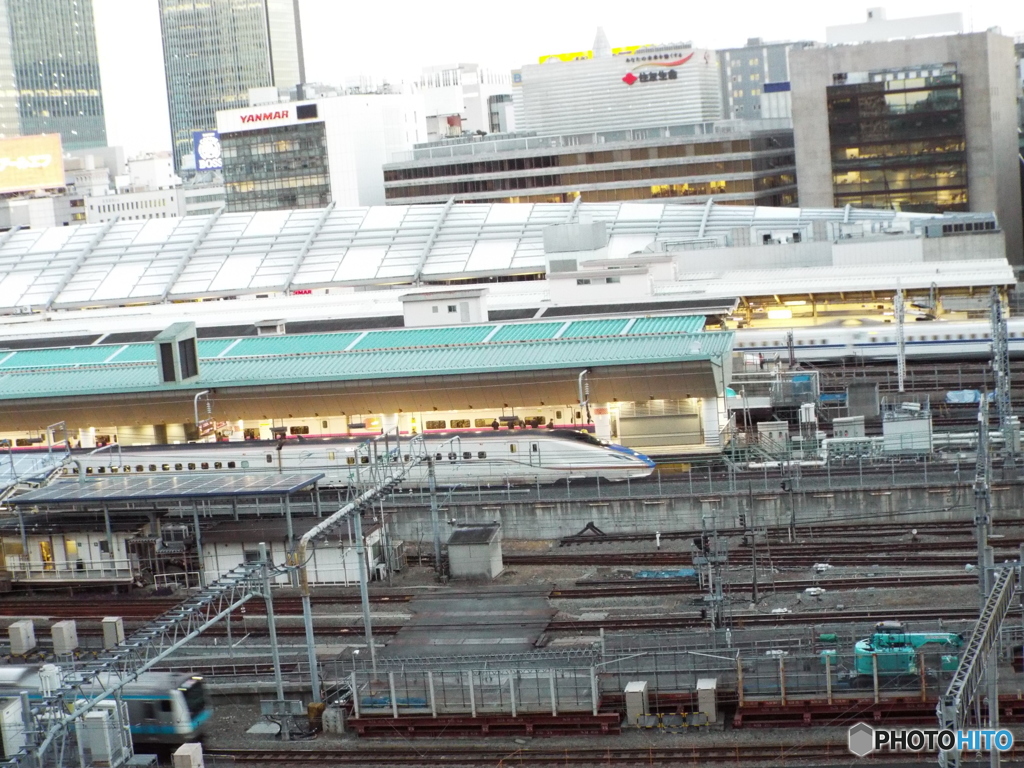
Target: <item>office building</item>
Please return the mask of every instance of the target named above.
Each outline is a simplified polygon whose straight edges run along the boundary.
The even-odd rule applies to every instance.
[[[424,68],[419,83],[427,112],[428,140],[434,140],[469,133],[486,133],[491,131],[489,101],[493,97],[500,95],[511,97],[511,76],[508,71],[496,70],[479,65],[465,63]]]
[[[384,183],[388,204],[441,203],[453,197],[458,201],[491,202],[595,202],[682,198],[697,204],[712,198],[719,203],[789,206],[796,203],[795,161],[792,132],[785,126],[770,128],[763,123],[728,122],[560,136],[499,135],[422,145],[384,168]]]
[[[92,0],[0,0],[0,137],[60,133],[64,149],[99,147],[106,145],[106,131],[93,15]]]
[[[1015,266],[1024,263],[1022,252],[1021,192],[1018,165],[1017,114],[1013,40],[991,32],[934,36],[796,50],[791,55],[793,118],[800,205],[812,207],[871,207],[923,212],[995,211],[1006,238],[1007,257]],[[903,20],[894,28],[903,34],[911,26]],[[887,23],[882,18],[861,26]],[[922,25],[930,34],[934,24]]]
[[[382,205],[385,200],[382,166],[399,152],[411,150],[416,143],[424,141],[427,135],[423,99],[419,94],[387,94],[350,95],[305,102],[274,104],[217,112],[217,128],[220,135],[227,210],[234,211],[324,207],[332,202],[347,206]]]
[[[216,110],[248,106],[249,89],[272,86],[287,88],[297,86],[304,78],[297,0],[159,0],[165,70],[175,167],[180,169],[184,157],[192,154],[193,131],[213,130],[216,126]]]
[[[723,116],[727,119],[789,118],[791,109],[789,94],[790,90],[789,57],[790,50],[811,47],[813,42],[765,42],[760,38],[750,38],[744,47],[718,50],[723,109]]]
[[[609,48],[600,31],[593,50],[540,57],[539,64],[526,65],[513,72],[513,93],[516,130],[534,132],[540,135],[560,135],[674,125],[720,120],[722,116],[719,63],[715,52],[696,48],[687,43]]]

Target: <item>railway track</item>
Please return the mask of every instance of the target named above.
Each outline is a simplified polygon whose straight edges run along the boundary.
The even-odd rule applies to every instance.
[[[657,764],[698,766],[713,764],[766,763],[775,766],[805,764],[810,760],[850,762],[851,756],[845,743],[826,744],[787,744],[671,746],[640,748],[546,748],[512,749],[497,747],[441,747],[392,748],[380,746],[351,749],[208,749],[204,755],[216,765],[372,765],[519,766],[542,765],[646,765]],[[896,753],[860,759],[889,762],[921,762],[921,756],[911,753]],[[1003,757],[1012,757],[1014,752],[1006,752]]]

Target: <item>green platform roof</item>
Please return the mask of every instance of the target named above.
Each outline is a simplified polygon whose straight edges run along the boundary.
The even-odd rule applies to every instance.
[[[732,351],[732,332],[699,332],[704,318],[681,317],[486,325],[466,327],[411,329],[207,340],[199,341],[200,377],[185,384],[159,384],[153,343],[0,352],[0,400],[165,391],[214,387],[261,386],[295,383],[556,369],[687,361],[720,361]],[[665,321],[656,326],[640,325],[645,320]]]

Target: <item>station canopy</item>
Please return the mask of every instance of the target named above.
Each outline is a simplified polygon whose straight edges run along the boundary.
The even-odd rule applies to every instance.
[[[380,285],[545,272],[544,229],[550,225],[586,221],[606,223],[609,237],[608,254],[611,259],[642,251],[654,243],[713,237],[747,226],[780,227],[815,221],[861,223],[928,218],[928,214],[911,214],[888,210],[779,208],[683,203],[574,203],[387,206],[227,213],[166,219],[132,220],[43,229],[14,229],[0,235],[0,312],[154,303],[210,297],[243,296],[340,286]]]
[[[211,475],[204,473],[196,476],[182,475],[126,476],[68,480],[57,482],[8,499],[6,503],[14,507],[76,505],[92,503],[112,503],[196,500],[238,497],[286,497],[313,486],[325,476],[321,474],[254,474]]]

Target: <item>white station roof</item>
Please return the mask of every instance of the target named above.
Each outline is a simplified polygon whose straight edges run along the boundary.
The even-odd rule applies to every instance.
[[[886,222],[896,219],[919,219],[923,216],[882,210],[777,208],[667,203],[540,203],[536,204],[472,204],[310,209],[284,211],[227,213],[170,219],[132,220],[38,230],[12,230],[0,235],[0,313],[31,309],[73,308],[281,292],[323,287],[407,283],[413,280],[544,272],[543,229],[549,225],[584,220],[608,224],[610,258],[642,250],[656,240],[668,241],[725,234],[739,227],[784,227],[807,221]]]

